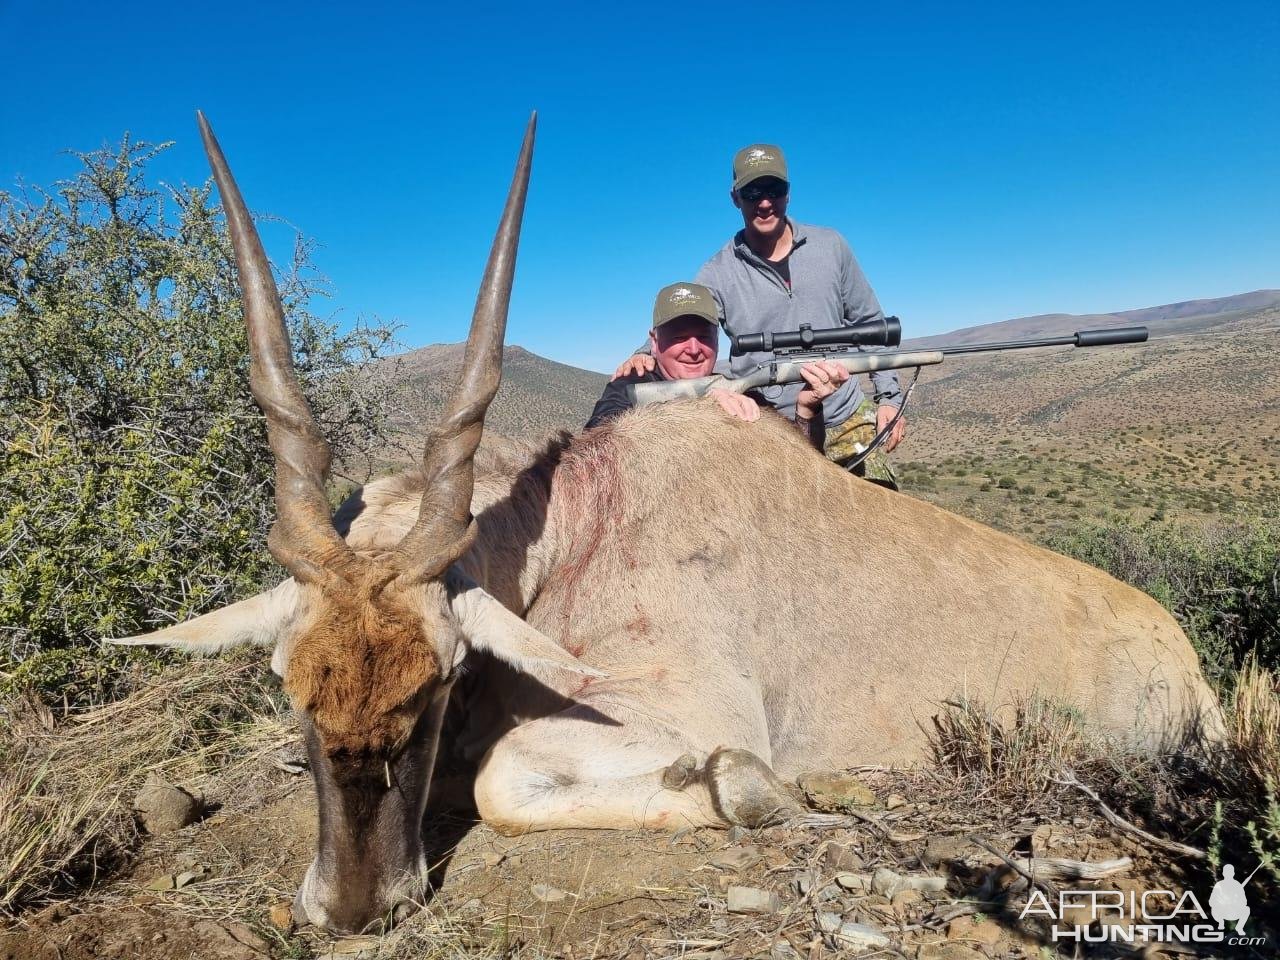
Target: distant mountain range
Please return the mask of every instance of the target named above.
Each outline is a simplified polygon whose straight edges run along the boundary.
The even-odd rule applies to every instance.
[[[1280,306],[1280,290],[1261,290],[1227,297],[1191,301],[1113,313],[1084,315],[1050,314],[1013,319],[905,341],[904,346],[925,350],[940,343],[967,344],[1056,335],[1091,328],[1148,325],[1154,338],[1220,332],[1260,330],[1259,323],[1270,330],[1274,325],[1273,311]],[[516,345],[504,349],[503,382],[486,421],[490,431],[509,437],[534,439],[560,429],[578,429],[584,424],[608,380],[607,376],[544,358]],[[417,349],[382,362],[381,373],[395,378],[408,397],[397,417],[397,425],[408,437],[420,436],[438,415],[453,386],[462,357],[463,344],[437,344]],[[964,368],[947,364],[944,376],[958,375],[964,370],[976,373],[975,360],[968,360]],[[998,363],[991,371],[1015,369]],[[1258,359],[1268,365],[1273,362],[1270,355]],[[1015,416],[1019,411],[1007,410],[1006,415]],[[936,372],[926,379],[937,379]]]
[[[1147,325],[1153,337],[1204,332],[1228,325],[1234,320],[1280,304],[1280,289],[1266,289],[1226,297],[1194,300],[1113,313],[1078,315],[1057,313],[1030,316],[965,328],[943,334],[906,340],[903,345],[915,349],[930,349],[942,344],[965,345],[1068,334],[1078,330]]]

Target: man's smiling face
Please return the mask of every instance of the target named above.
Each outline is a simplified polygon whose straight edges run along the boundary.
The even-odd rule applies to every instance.
[[[733,193],[733,201],[742,213],[746,230],[759,235],[768,236],[776,234],[785,228],[787,204],[789,199],[789,183],[774,177],[763,177],[752,181]]]
[[[708,376],[713,372],[717,356],[718,344],[718,328],[704,318],[696,316],[683,316],[672,320],[651,331],[651,349],[659,368],[667,379],[678,380]]]

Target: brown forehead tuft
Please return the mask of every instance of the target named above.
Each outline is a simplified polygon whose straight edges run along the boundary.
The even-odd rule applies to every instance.
[[[347,599],[324,598],[314,618],[299,631],[287,666],[285,688],[297,708],[308,711],[327,752],[378,753],[392,750],[407,738],[422,709],[417,697],[426,683],[441,673],[438,656],[418,614],[405,603],[383,597],[375,601],[354,597]]]

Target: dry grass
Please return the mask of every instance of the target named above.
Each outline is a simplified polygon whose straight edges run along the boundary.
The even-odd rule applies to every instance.
[[[971,699],[948,701],[944,712],[934,717],[930,745],[934,760],[941,770],[954,774],[973,794],[1026,803],[1054,789],[1053,781],[1063,769],[1085,767],[1106,751],[1104,746],[1085,732],[1079,710],[1036,696],[1020,700],[1002,711],[994,711]]]
[[[965,797],[1030,805],[1058,793],[1065,770],[1077,774],[1132,820],[1145,822],[1152,831],[1208,848],[1210,862],[1245,859],[1265,864],[1275,890],[1280,884],[1280,677],[1251,661],[1236,676],[1233,695],[1224,705],[1227,737],[1221,743],[1191,739],[1153,751],[1124,750],[1082,730],[1079,712],[1034,697],[997,713],[969,700],[949,702],[947,711],[935,717],[931,746],[939,771],[950,774]]]
[[[48,710],[26,701],[4,705],[0,730],[0,913],[12,913],[74,889],[92,885],[99,875],[119,865],[137,845],[137,827],[128,802],[149,774],[156,773],[199,794],[215,772],[224,779],[291,737],[290,727],[268,688],[264,670],[256,662],[204,661],[167,670],[152,684],[122,700],[55,724]]]
[[[1280,784],[1280,678],[1250,660],[1240,672],[1228,711],[1229,752],[1237,777],[1242,770],[1251,778],[1254,789],[1265,790],[1268,784]]]

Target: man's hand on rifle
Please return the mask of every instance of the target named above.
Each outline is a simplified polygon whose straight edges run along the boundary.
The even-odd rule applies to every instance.
[[[744,395],[717,388],[708,391],[707,396],[714,398],[721,408],[730,415],[745,422],[753,422],[759,419],[760,409],[756,401]]]
[[[882,448],[886,452],[892,451],[905,437],[906,420],[905,416],[899,419],[893,430],[886,439]],[[898,407],[890,404],[883,404],[877,407],[877,434],[884,429],[887,425],[898,413]]]
[[[796,405],[796,420],[803,423],[813,420],[817,414],[823,399],[835,392],[838,387],[849,379],[850,373],[842,366],[833,362],[822,360],[804,364],[800,371],[806,385],[797,396]]]
[[[644,354],[636,354],[624,361],[616,370],[610,380],[615,380],[628,375],[640,375],[652,371],[656,365],[655,357]]]

